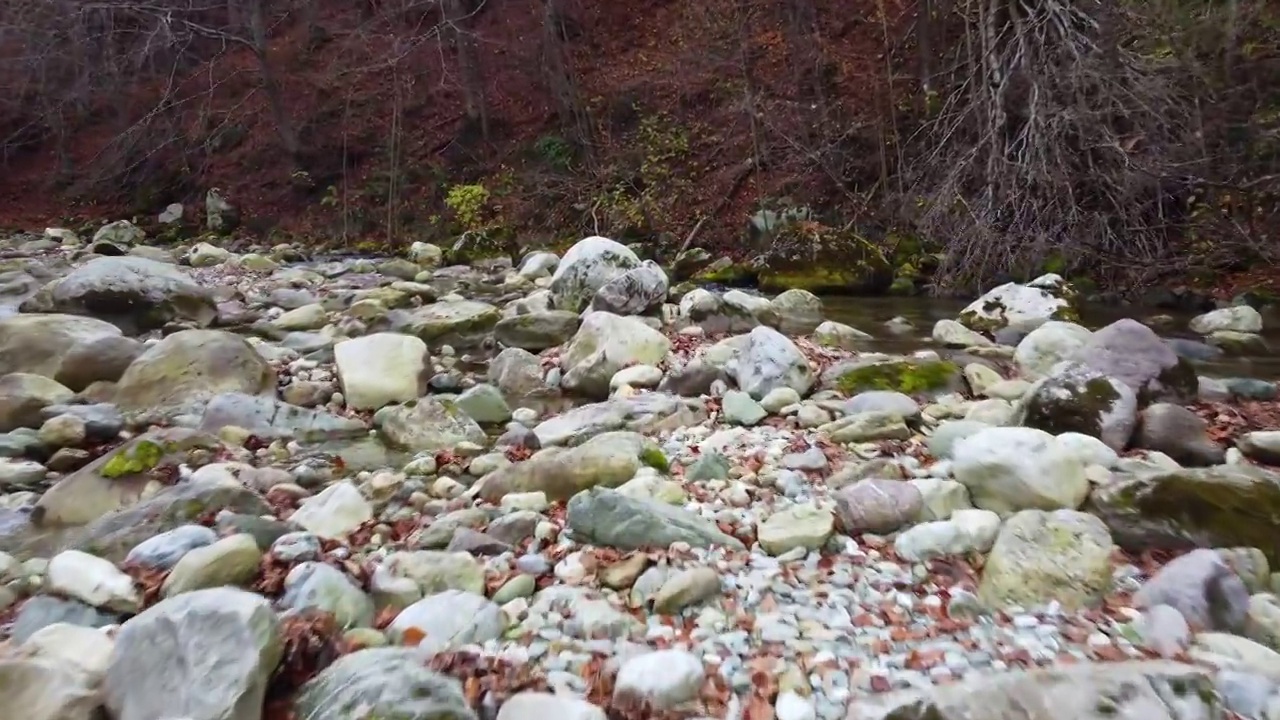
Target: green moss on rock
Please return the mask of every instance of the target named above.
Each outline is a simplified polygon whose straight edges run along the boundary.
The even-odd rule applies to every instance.
[[[159,443],[148,440],[142,440],[130,448],[123,449],[108,460],[101,470],[101,476],[110,479],[146,472],[156,467],[167,452]]]
[[[1074,432],[1097,437],[1102,435],[1102,419],[1115,405],[1120,398],[1120,394],[1107,378],[1099,376],[1086,380],[1078,385],[1065,387],[1069,392],[1065,395],[1054,393],[1037,393],[1028,401],[1024,425],[1055,434]]]
[[[904,360],[870,364],[850,369],[837,376],[836,387],[842,392],[849,395],[870,390],[884,390],[895,391],[910,395],[946,389],[959,376],[960,370],[956,364],[948,361],[914,361]]]
[[[658,448],[654,446],[646,446],[640,451],[639,458],[643,464],[665,474],[669,471],[669,461],[663,452]]]

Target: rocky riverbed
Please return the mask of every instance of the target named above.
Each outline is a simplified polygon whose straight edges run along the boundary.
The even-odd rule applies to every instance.
[[[0,242],[0,378],[0,708],[25,708],[28,720],[159,720],[588,719],[896,720],[1280,717],[1280,573],[1280,473],[1280,431],[1271,426],[1276,385],[1262,379],[1201,377],[1195,364],[1222,347],[1257,347],[1263,319],[1248,306],[1219,309],[1190,322],[1201,341],[1169,340],[1134,319],[1090,329],[1076,324],[1075,292],[1056,276],[996,288],[933,328],[855,328],[825,319],[822,299],[796,289],[775,297],[671,285],[663,269],[609,239],[585,238],[567,252],[449,266],[441,249],[418,242],[403,257],[316,261],[288,245],[235,254],[209,243],[157,249],[129,223],[113,223],[85,242],[61,229]],[[873,334],[916,332],[920,350],[903,356],[866,352]]]

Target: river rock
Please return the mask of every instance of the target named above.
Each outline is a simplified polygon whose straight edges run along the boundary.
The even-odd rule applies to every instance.
[[[213,436],[183,428],[157,428],[133,439],[61,479],[44,493],[36,504],[35,519],[43,525],[79,525],[97,520],[107,514],[132,505],[157,491],[155,470],[166,466],[175,467],[186,460],[188,452],[197,449],[215,449],[221,445]]]
[[[821,548],[831,536],[834,530],[835,518],[830,510],[810,504],[795,504],[771,515],[757,528],[757,539],[761,547],[771,555],[779,556],[797,548],[816,550]]]
[[[823,304],[821,299],[809,291],[797,288],[784,291],[769,301],[778,318],[778,329],[788,335],[807,335],[814,332],[823,322]]]
[[[1280,540],[1274,531],[1274,517],[1280,516],[1280,480],[1275,473],[1249,466],[1215,466],[1147,472],[1135,476],[1119,475],[1109,484],[1097,488],[1090,497],[1089,510],[1105,521],[1118,544],[1127,550],[1139,552],[1149,549],[1188,549],[1196,547],[1254,547],[1260,549],[1274,566],[1280,559]],[[1195,513],[1188,513],[1185,508],[1196,508]]]
[[[216,434],[226,427],[235,427],[263,439],[285,438],[307,442],[344,438],[361,437],[367,434],[369,428],[363,421],[312,408],[301,407],[267,395],[253,395],[237,392],[219,393],[210,399],[200,417],[199,429]]]
[[[1195,401],[1200,386],[1195,370],[1188,361],[1180,357],[1152,330],[1138,321],[1126,318],[1114,322],[1096,331],[1076,354],[1075,359],[1103,376],[1123,381],[1136,393],[1141,404],[1164,401],[1179,404]]]
[[[566,500],[583,490],[595,487],[615,488],[630,480],[641,467],[650,466],[664,471],[668,468],[666,458],[653,441],[633,432],[615,431],[601,434],[572,449],[546,449],[528,460],[499,468],[480,479],[481,496],[496,502],[509,493],[543,492],[549,500]]]
[[[666,547],[675,542],[684,542],[695,547],[706,547],[720,545],[735,549],[743,549],[743,543],[721,531],[711,522],[687,511],[654,500],[631,497],[610,489],[598,487],[575,494],[568,503],[568,527],[583,541],[624,550],[640,549],[646,547]]]
[[[1160,605],[1167,605],[1179,611],[1194,631],[1215,631],[1238,632],[1243,629],[1249,609],[1250,596],[1243,582],[1213,549],[1198,549],[1173,559],[1147,580],[1133,597],[1133,606],[1137,608],[1153,608]]]
[[[1196,466],[1206,466],[1222,464],[1225,456],[1224,450],[1208,436],[1208,423],[1186,407],[1165,403],[1156,403],[1142,410],[1138,431],[1132,440],[1135,447],[1162,452],[1183,465]]]
[[[835,494],[836,514],[839,528],[847,535],[858,535],[864,533],[887,534],[918,520],[925,503],[921,492],[915,485],[899,480],[868,478],[839,489]]]
[[[788,387],[803,396],[811,389],[814,383],[814,374],[807,359],[790,339],[776,330],[762,325],[751,331],[747,336],[744,346],[728,364],[726,369],[739,388],[758,400],[777,388]]]
[[[302,687],[295,702],[295,715],[308,720],[351,720],[355,718],[420,718],[434,720],[478,720],[470,709],[459,682],[425,668],[422,654],[415,648],[365,648],[343,656]]]
[[[414,401],[425,393],[428,373],[426,344],[417,337],[394,333],[376,333],[371,335],[342,341],[334,345],[334,357],[338,376],[347,406],[356,409],[378,409],[386,405]]]
[[[1114,547],[1106,526],[1092,515],[1072,510],[1041,511],[1024,510],[1011,516],[1002,526],[986,563],[978,589],[978,595],[988,607],[996,609],[1011,605],[1035,608],[1056,601],[1070,611],[1096,605],[1110,588],[1111,578],[1110,557]]]
[[[304,501],[290,518],[292,523],[323,538],[342,539],[373,518],[373,508],[352,483],[344,481],[331,485],[316,495]]]
[[[421,640],[415,643],[423,653],[433,654],[465,645],[484,643],[498,638],[506,627],[506,620],[500,607],[482,595],[458,590],[449,590],[427,596],[402,610],[387,629],[393,637],[404,638],[407,632],[414,631]]]
[[[561,357],[561,366],[565,373],[561,384],[566,389],[590,397],[600,399],[608,397],[610,381],[615,373],[628,366],[640,364],[656,365],[664,360],[671,345],[666,337],[638,319],[598,311],[586,314],[581,325]]]
[[[1071,319],[1075,313],[1073,305],[1074,292],[1060,276],[1053,274],[1045,274],[1024,285],[1012,282],[1001,285],[988,291],[961,311],[958,320],[971,329],[987,332],[992,332],[1020,322],[1060,319]]]
[[[484,566],[475,558],[466,552],[448,552],[424,550],[396,552],[389,554],[382,567],[390,577],[410,580],[416,585],[420,594],[429,595],[450,590],[458,590],[483,596],[485,589]]]
[[[1268,465],[1280,465],[1280,430],[1262,430],[1243,433],[1236,441],[1236,446],[1246,457]]]
[[[51,282],[21,305],[22,312],[74,314],[98,318],[112,323],[131,334],[159,328],[172,321],[185,321],[202,327],[209,325],[217,316],[216,306],[207,288],[195,282],[176,266],[139,257],[101,257],[89,261],[65,276]]]
[[[143,567],[164,570],[169,570],[185,555],[194,549],[210,545],[218,540],[216,533],[208,527],[193,524],[181,526],[147,539],[131,549],[125,559],[125,563]]]
[[[1059,446],[1051,434],[1032,428],[1003,427],[980,430],[955,444],[953,466],[954,478],[966,487],[976,507],[1006,513],[1029,509],[1053,510],[1061,508],[1076,509],[1083,503],[1089,491],[1089,485],[1081,458]]]
[[[635,315],[642,314],[659,305],[666,299],[668,290],[668,280],[666,274],[657,263],[651,260],[645,260],[637,267],[625,270],[621,273],[610,278],[595,292],[590,307],[592,311],[602,311],[620,315]]]
[[[1263,325],[1262,317],[1257,310],[1247,305],[1238,305],[1230,307],[1217,309],[1193,318],[1188,325],[1193,332],[1203,335],[1209,335],[1216,332],[1224,331],[1255,334],[1261,332]]]
[[[1219,717],[1221,710],[1213,681],[1213,671],[1202,667],[1160,660],[1071,665],[1032,670],[974,674],[959,683],[873,695],[852,704],[844,720],[967,720],[971,718],[1033,718],[1040,720],[1206,720]],[[1030,707],[1035,709],[1035,715],[1028,715]]]
[[[507,699],[499,710],[495,720],[530,720],[538,718],[556,718],[560,720],[606,720],[605,710],[583,699],[569,695],[526,691],[517,693]]]
[[[294,566],[285,578],[282,606],[294,610],[315,609],[332,614],[336,623],[345,630],[354,627],[367,627],[373,624],[375,611],[373,603],[360,587],[354,584],[346,574],[330,565],[321,562],[307,561]]]
[[[563,344],[573,336],[580,326],[581,318],[577,313],[563,310],[548,310],[505,317],[494,326],[495,339],[503,345],[537,352]]]
[[[131,363],[146,350],[144,345],[135,339],[119,335],[105,334],[73,344],[62,357],[57,369],[53,375],[54,379],[76,392],[82,391],[94,383],[102,381],[117,382]]]
[[[1033,379],[1048,374],[1060,362],[1071,359],[1091,338],[1092,334],[1089,330],[1075,323],[1056,321],[1048,321],[1031,332],[1018,343],[1014,356],[1014,361],[1025,376]]]
[[[186,330],[169,335],[142,354],[129,366],[118,383],[114,402],[124,411],[140,411],[158,408],[189,407],[194,400],[205,400],[219,393],[238,392],[253,395],[274,393],[276,386],[276,372],[241,336],[217,330]]]
[[[1021,424],[1055,434],[1074,432],[1097,437],[1114,450],[1121,451],[1127,446],[1137,422],[1138,401],[1131,388],[1119,380],[1104,376],[1081,363],[1065,362],[1052,369],[1049,376],[1036,383],[1028,393]]]
[[[193,549],[180,559],[166,578],[162,587],[162,596],[171,597],[195,590],[227,586],[249,586],[258,574],[262,553],[252,534],[240,533],[223,538],[209,545]]]
[[[592,302],[600,288],[616,277],[641,266],[641,261],[629,248],[610,239],[598,236],[591,236],[578,241],[568,250],[560,261],[552,277],[550,288],[556,309],[565,310],[576,313],[580,312]]]
[[[637,700],[659,709],[672,708],[695,698],[699,693],[705,673],[702,661],[695,655],[684,650],[668,649],[641,654],[623,662],[618,672],[614,688],[614,700]]]
[[[495,306],[479,301],[461,300],[443,300],[411,311],[403,330],[419,338],[433,348],[448,344],[454,347],[474,347],[480,345],[488,337],[501,316],[500,311]]]
[[[53,557],[49,562],[46,578],[47,588],[52,592],[79,600],[89,605],[119,612],[137,612],[141,605],[141,597],[134,585],[131,577],[119,570],[109,561],[75,550],[67,550]]]
[[[444,450],[452,450],[462,443],[485,444],[486,438],[483,429],[459,407],[455,401],[428,396],[422,398],[412,406],[394,406],[385,408],[373,418],[388,442],[395,446],[414,452],[438,452]]]
[[[283,652],[278,621],[268,599],[248,592],[223,587],[189,592],[161,602],[125,623],[120,630],[103,687],[107,708],[117,720],[153,720],[160,717],[179,717],[191,720],[259,720],[268,682]]]
[[[11,373],[0,377],[0,432],[8,432],[18,428],[38,428],[43,424],[42,410],[48,406],[67,402],[75,395],[72,391],[54,380],[37,375],[22,373]]]
[[[56,378],[64,361],[73,350],[104,338],[122,338],[119,328],[102,320],[66,314],[20,314],[7,317],[0,317],[0,376],[16,372],[22,372]]]

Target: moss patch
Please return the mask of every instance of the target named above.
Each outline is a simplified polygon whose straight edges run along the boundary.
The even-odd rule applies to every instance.
[[[1114,405],[1121,395],[1106,377],[1093,377],[1080,384],[1063,381],[1070,393],[1067,397],[1050,397],[1043,393],[1037,393],[1028,403],[1024,425],[1055,434],[1074,432],[1100,438],[1102,430],[1102,418]]]
[[[103,477],[110,479],[147,472],[157,466],[165,454],[165,449],[158,443],[148,440],[142,440],[130,448],[121,450],[107,461],[100,472]]]
[[[654,446],[646,446],[640,451],[639,458],[643,464],[665,474],[669,472],[669,462],[666,456],[660,449]]]
[[[917,362],[904,360],[871,364],[844,371],[836,381],[836,387],[847,396],[870,390],[886,390],[900,392],[909,395],[945,389],[959,376],[960,369],[954,363],[947,361],[923,361]]]
[[[759,274],[759,287],[766,292],[781,292],[792,289],[799,289],[820,294],[869,292],[878,289],[881,284],[874,278],[874,269],[857,266],[850,268],[827,266],[816,266],[809,268],[799,268],[787,271],[762,270]]]
[[[705,269],[693,275],[691,279],[696,283],[707,283],[729,285],[748,285],[754,283],[756,279],[756,273],[747,267],[724,260],[715,262]]]

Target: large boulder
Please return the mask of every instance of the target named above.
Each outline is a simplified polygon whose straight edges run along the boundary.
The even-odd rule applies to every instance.
[[[789,388],[804,396],[812,388],[815,378],[807,358],[791,340],[773,328],[761,325],[750,332],[743,347],[727,364],[726,369],[733,378],[739,388],[758,400],[777,388]]]
[[[1121,451],[1127,446],[1137,423],[1138,402],[1133,390],[1121,381],[1104,375],[1079,362],[1065,362],[1060,364],[1028,391],[1025,401],[1022,424],[1054,434],[1073,432],[1097,437],[1114,450]]]
[[[480,479],[480,494],[495,503],[508,493],[541,491],[551,500],[566,500],[581,491],[594,487],[617,487],[632,479],[641,467],[650,466],[664,473],[668,468],[667,459],[654,442],[637,433],[625,431],[614,431],[601,434],[572,449],[547,448],[528,460],[499,468]]]
[[[53,377],[57,376],[65,358],[77,347],[100,339],[121,337],[120,328],[101,320],[74,315],[60,314],[20,314],[0,319],[0,375],[21,372]]]
[[[1083,463],[1077,454],[1060,445],[1054,436],[1038,429],[1019,427],[994,427],[981,430],[958,441],[953,448],[953,470],[955,479],[967,488],[976,507],[1002,513],[1031,509],[1050,510],[1079,508],[1090,490]]]
[[[228,588],[210,588],[184,593],[163,601],[123,624],[120,630],[104,683],[105,704],[115,720],[151,720],[162,717],[181,717],[190,720],[260,720],[268,682],[283,653],[280,624],[269,600],[257,594]]]
[[[630,249],[615,241],[599,236],[593,236],[582,239],[572,246],[560,261],[552,277],[550,288],[556,309],[579,313],[594,300],[598,291],[610,281],[628,271],[641,266],[641,261]]]
[[[1239,305],[1217,309],[1193,318],[1188,325],[1193,332],[1205,335],[1226,331],[1230,332],[1255,334],[1261,332],[1263,325],[1261,314],[1255,309],[1247,305]]]
[[[43,493],[36,505],[33,515],[41,525],[82,525],[129,506],[156,492],[168,473],[176,472],[179,464],[186,461],[188,452],[196,449],[211,450],[221,446],[215,437],[183,428],[158,428],[132,439],[81,468],[65,476]]]
[[[426,344],[418,337],[394,333],[378,333],[343,341],[333,346],[336,368],[347,407],[374,410],[393,403],[405,403],[415,400],[425,393],[429,370]]]
[[[1143,410],[1133,445],[1137,447],[1162,452],[1183,465],[1198,466],[1209,466],[1223,464],[1225,457],[1225,450],[1209,437],[1207,422],[1192,411],[1182,406],[1168,403],[1156,403]]]
[[[130,334],[162,327],[176,320],[207,327],[217,316],[216,306],[208,288],[194,281],[176,266],[136,256],[95,258],[62,278],[52,281],[21,305],[22,312],[63,313],[93,317],[108,321]]]
[[[596,291],[590,306],[593,311],[602,311],[622,315],[632,315],[641,314],[659,305],[666,299],[668,290],[668,280],[664,271],[653,260],[646,260],[639,267],[631,268],[611,278]]]
[[[1121,319],[1096,331],[1078,351],[1074,358],[1101,374],[1124,382],[1137,394],[1140,405],[1163,401],[1181,404],[1195,401],[1199,386],[1197,375],[1190,362],[1182,358],[1152,330],[1136,320]]]
[[[670,342],[664,335],[638,319],[605,312],[591,312],[584,318],[580,327],[561,357],[561,365],[565,372],[561,385],[567,390],[593,398],[604,398],[609,396],[609,383],[614,374],[626,367],[639,364],[655,365],[662,362],[670,348]]]
[[[1003,524],[986,562],[977,595],[989,608],[998,609],[1013,605],[1029,608],[1043,606],[1055,601],[1071,611],[1097,605],[1111,586],[1110,557],[1114,547],[1106,526],[1092,515],[1072,510],[1043,511],[1025,510],[1015,514]]]
[[[148,349],[131,364],[120,379],[114,400],[121,410],[134,412],[162,408],[190,407],[220,393],[237,392],[253,395],[274,393],[276,389],[276,373],[266,361],[244,338],[228,332],[213,330],[187,330],[170,335]]]
[[[968,328],[985,332],[993,332],[1015,324],[1053,320],[1073,321],[1078,319],[1078,313],[1074,306],[1075,292],[1063,278],[1054,274],[1045,274],[1026,284],[1006,283],[988,291],[961,311],[958,320]]]
[[[1117,477],[1092,493],[1088,508],[1108,525],[1117,544],[1136,553],[1148,549],[1184,550],[1199,547],[1256,547],[1264,553],[1273,567],[1280,562],[1280,535],[1275,532],[1275,518],[1280,517],[1280,475],[1250,466],[1216,466]]]

